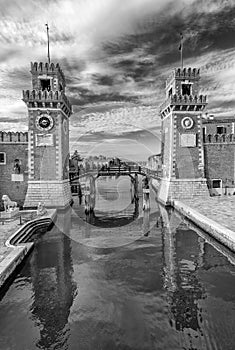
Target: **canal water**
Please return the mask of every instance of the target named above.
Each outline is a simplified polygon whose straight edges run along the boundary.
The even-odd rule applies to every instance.
[[[158,349],[231,350],[235,349],[235,276],[234,255],[198,230],[190,225],[175,212],[168,212],[157,204],[153,191],[150,196],[151,210],[143,212],[142,207],[143,197],[134,198],[133,188],[130,191],[130,180],[125,178],[113,179],[97,179],[94,213],[84,214],[84,197],[82,204],[74,196],[75,202],[74,207],[66,212],[59,213],[54,226],[49,232],[35,236],[35,248],[11,284],[1,292],[0,311],[0,350],[64,349],[69,350],[153,350]]]

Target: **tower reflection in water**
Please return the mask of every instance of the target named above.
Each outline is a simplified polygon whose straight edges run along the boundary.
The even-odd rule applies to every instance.
[[[173,211],[168,211],[164,208],[160,207],[163,225],[162,232],[163,245],[164,277],[164,286],[168,293],[167,294],[169,309],[169,319],[172,326],[175,330],[180,331],[180,336],[183,343],[188,343],[187,349],[193,345],[200,349],[200,339],[199,335],[203,335],[201,330],[202,322],[202,317],[201,313],[200,302],[204,297],[203,287],[199,281],[197,275],[198,270],[202,265],[204,249],[203,249],[204,241],[184,225],[182,225],[182,219],[176,215]]]
[[[39,325],[40,333],[40,338],[37,344],[38,347],[44,349],[58,348],[63,348],[69,337],[67,325],[71,306],[75,297],[76,286],[72,279],[73,269],[71,254],[71,240],[63,233],[68,231],[70,227],[71,218],[70,211],[58,215],[56,225],[52,229],[41,241],[37,242],[37,248],[31,261],[31,270],[32,282],[34,293],[34,301],[32,307],[32,314]]]
[[[167,296],[169,308],[169,320],[172,327],[178,332],[180,345],[185,349],[212,349],[211,344],[223,344],[225,349],[228,344],[228,339],[225,332],[232,334],[232,324],[228,327],[227,319],[223,321],[223,317],[227,314],[228,310],[219,315],[216,307],[212,307],[212,303],[214,299],[212,291],[208,291],[208,282],[204,279],[208,270],[213,270],[217,275],[221,269],[225,272],[230,270],[230,265],[229,261],[234,261],[234,257],[231,251],[221,247],[210,238],[202,231],[189,223],[185,224],[182,218],[172,210],[168,211],[163,207],[160,206],[162,221],[163,261],[164,262],[163,269],[164,287],[167,292]],[[223,283],[218,282],[222,298],[226,289]],[[214,249],[211,245],[212,243],[217,250]],[[217,303],[222,303],[218,298]],[[207,239],[211,244],[206,243]],[[220,250],[223,254],[218,253]],[[211,322],[207,321],[211,318]]]

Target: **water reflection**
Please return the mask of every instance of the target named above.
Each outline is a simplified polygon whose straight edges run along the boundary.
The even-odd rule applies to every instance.
[[[139,202],[137,199],[133,199],[129,206],[123,210],[117,213],[117,212],[112,213],[108,215],[105,212],[96,210],[89,211],[86,215],[86,222],[95,226],[99,227],[110,228],[120,226],[125,226],[129,224],[133,221],[138,218],[139,214]]]
[[[202,271],[210,269],[216,270],[222,266],[231,269],[227,257],[220,254],[209,245],[205,241],[201,236],[196,235],[194,231],[182,223],[182,217],[178,215],[173,211],[160,207],[163,224],[162,234],[163,246],[163,255],[164,287],[167,292],[167,296],[169,307],[169,320],[172,327],[179,332],[179,341],[183,349],[217,349],[217,345],[213,346],[213,338],[217,337],[217,343],[223,343],[223,349],[233,349],[228,345],[228,341],[221,335],[219,339],[212,328],[209,332],[206,320],[208,318],[205,314],[206,305],[205,299],[209,298],[208,291],[201,275]],[[235,284],[233,278],[233,289],[235,289]],[[212,322],[216,325],[216,319]],[[234,265],[231,270],[235,271]],[[223,285],[219,287],[223,290]],[[233,317],[233,325],[235,324]],[[233,345],[235,338],[233,337]]]
[[[65,213],[59,214],[56,225],[51,231],[46,240],[42,239],[37,244],[37,248],[30,262],[31,277],[34,294],[34,301],[31,307],[32,315],[40,329],[40,338],[37,343],[38,347],[44,349],[64,348],[69,336],[67,325],[71,306],[74,299],[76,289],[76,285],[73,281],[72,277],[73,273],[73,264],[71,256],[71,241],[62,233],[68,231],[71,221],[71,215],[70,210]]]
[[[176,213],[157,206],[152,197],[150,210],[142,210],[143,198],[132,202],[131,192],[124,189],[123,194],[115,188],[112,192],[111,184],[106,198],[102,187],[96,195],[96,207],[89,217],[85,215],[84,204],[68,212],[59,214],[55,227],[39,239],[31,257],[6,294],[0,305],[0,349],[47,349],[88,350],[92,349],[113,350],[151,350],[156,349],[183,350],[233,350],[235,342],[235,318],[234,314],[235,302],[235,267],[231,263],[234,259],[234,255],[225,250],[211,239],[210,244],[206,235],[191,226]],[[103,211],[109,206],[100,206],[99,196],[108,201],[110,207],[108,212]],[[120,225],[126,217],[131,219],[136,215],[135,219],[125,226]],[[120,223],[112,226],[115,208]],[[98,225],[96,220],[109,222],[106,228]],[[116,246],[112,242],[120,240]],[[96,244],[89,246],[88,241]],[[76,210],[81,216],[75,216]]]

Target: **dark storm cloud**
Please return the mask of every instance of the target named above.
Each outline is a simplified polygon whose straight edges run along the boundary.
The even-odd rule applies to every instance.
[[[176,62],[179,58],[179,50],[178,52],[181,31],[184,36],[184,58],[193,57],[214,49],[222,50],[234,47],[235,43],[235,4],[221,7],[221,10],[203,13],[199,11],[201,5],[207,3],[204,1],[197,1],[189,8],[185,7],[184,11],[169,16],[166,9],[145,22],[145,26],[139,25],[138,33],[129,35],[117,42],[104,44],[104,49],[108,55],[120,55],[120,61],[114,64],[114,66],[122,69],[134,77],[141,77],[152,72],[157,63],[163,65]],[[148,57],[148,55],[155,55],[157,59],[156,62],[142,62],[137,65],[135,59],[121,59],[124,54],[133,52],[138,48],[143,48],[143,56]],[[213,5],[213,1],[207,1],[208,8]]]
[[[111,76],[105,75],[101,75],[97,74],[93,76],[94,81],[98,84],[100,85],[107,86],[112,86],[114,84],[114,80]]]

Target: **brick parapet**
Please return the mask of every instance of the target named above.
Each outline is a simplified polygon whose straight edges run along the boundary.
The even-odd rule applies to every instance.
[[[72,108],[70,103],[68,99],[63,91],[55,91],[39,90],[33,89],[35,90],[23,90],[23,100],[26,104],[28,108],[46,108],[44,107],[53,108],[61,108],[66,107],[66,111],[65,111],[69,116],[72,112]]]
[[[172,72],[168,79],[166,81],[166,87],[175,79],[182,79],[199,80],[200,78],[200,69],[194,68],[188,67],[190,68],[175,68]]]
[[[205,95],[198,95],[200,96],[194,95],[179,95],[175,94],[170,96],[160,105],[160,113],[164,112],[168,108],[173,108],[171,109],[175,110],[178,108],[185,110],[184,107],[188,111],[194,111],[203,110],[207,104],[207,96]]]
[[[28,141],[28,132],[10,132],[0,131],[0,143],[26,143],[27,145]]]
[[[63,81],[65,85],[65,79],[63,71],[61,69],[59,64],[49,63],[51,64],[47,63],[39,62],[41,63],[35,62],[31,62],[31,73],[34,74],[49,74],[47,73],[53,74],[60,75],[63,80]]]
[[[235,134],[207,134],[205,135],[204,136],[204,144],[215,144],[224,143],[222,144],[229,143],[235,143]]]

